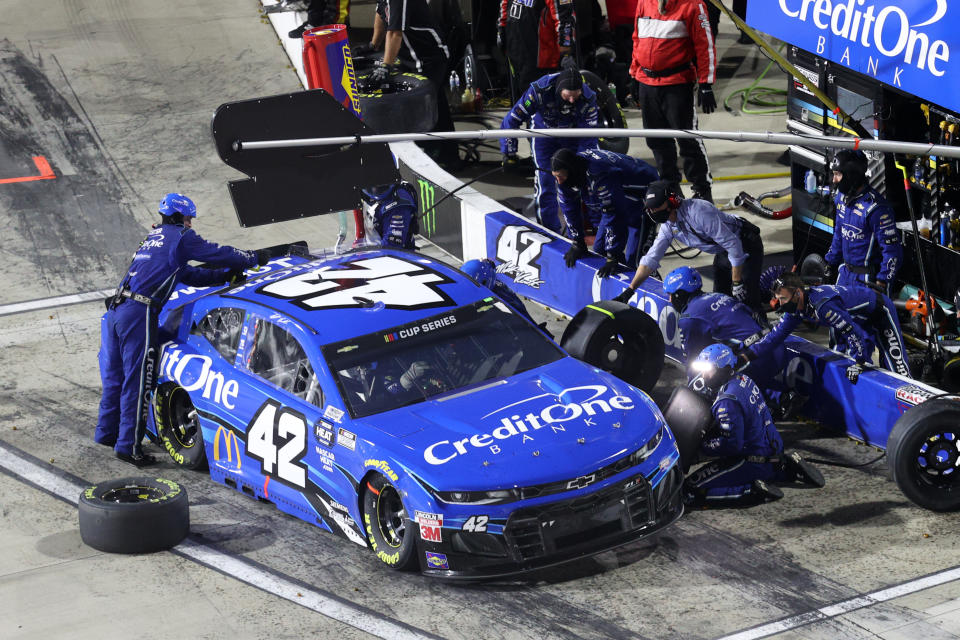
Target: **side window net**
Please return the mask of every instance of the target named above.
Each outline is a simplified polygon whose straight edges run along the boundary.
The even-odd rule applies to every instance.
[[[256,325],[254,340],[248,363],[250,371],[275,386],[319,407],[323,407],[323,394],[311,364],[303,348],[293,335],[277,325],[258,318]]]
[[[231,363],[235,359],[244,319],[244,311],[240,309],[226,307],[210,310],[192,330],[192,334],[202,336],[214,347],[221,356]]]

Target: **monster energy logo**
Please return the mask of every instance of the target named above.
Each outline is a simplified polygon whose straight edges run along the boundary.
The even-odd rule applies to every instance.
[[[423,179],[418,179],[420,201],[421,207],[421,220],[423,224],[423,233],[427,236],[433,236],[436,232],[436,221],[437,215],[436,204],[435,189],[432,183]]]

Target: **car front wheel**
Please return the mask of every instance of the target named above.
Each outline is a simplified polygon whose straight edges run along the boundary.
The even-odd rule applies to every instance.
[[[375,474],[369,478],[365,486],[363,501],[363,510],[364,524],[370,545],[379,560],[391,568],[398,570],[412,569],[417,565],[415,532],[399,491],[383,475]]]

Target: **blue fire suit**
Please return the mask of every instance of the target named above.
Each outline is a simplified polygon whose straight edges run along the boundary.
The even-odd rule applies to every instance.
[[[871,362],[874,347],[879,348],[884,368],[907,377],[911,377],[904,343],[896,309],[888,297],[864,286],[838,286],[822,285],[809,288],[803,310],[791,313],[785,313],[771,331],[748,349],[755,356],[760,357],[783,344],[786,338],[804,320],[828,327],[832,330],[838,350],[845,352],[859,364]]]
[[[785,480],[780,459],[783,451],[783,443],[759,388],[750,377],[739,373],[723,385],[713,403],[711,411],[715,421],[713,425],[706,433],[700,447],[701,455],[720,458],[697,469],[685,481],[686,490],[697,498],[706,501],[739,500],[749,493],[754,480]]]
[[[562,101],[555,86],[559,73],[545,75],[532,83],[521,98],[504,118],[501,125],[501,129],[518,129],[528,121],[533,129],[554,128],[596,128],[598,124],[598,114],[596,94],[586,83],[582,87],[582,96],[573,104]],[[554,153],[562,147],[578,151],[598,147],[597,138],[559,138],[540,137],[531,139],[532,155],[535,167],[535,197],[538,222],[555,231],[560,231],[556,181],[551,172],[551,159]],[[517,154],[518,140],[514,138],[505,138],[500,141],[501,152],[506,155]]]
[[[705,293],[690,299],[678,322],[681,338],[681,345],[685,359],[695,358],[705,347],[715,343],[724,343],[736,350],[747,347],[763,338],[763,329],[747,306],[733,298],[721,293]],[[784,389],[783,385],[774,379],[785,369],[788,360],[785,348],[782,343],[773,347],[762,357],[756,357],[743,372],[753,379],[762,381],[765,396],[768,401],[778,402],[780,394]]]
[[[568,230],[568,235],[576,241],[584,239],[582,211],[586,207],[587,214],[596,231],[593,249],[596,253],[618,260],[626,259],[628,265],[635,267],[637,250],[648,226],[643,203],[647,185],[659,179],[658,171],[647,162],[619,153],[597,149],[588,149],[577,154],[587,160],[586,181],[584,186],[579,188],[570,186],[569,181],[559,187],[559,206]]]
[[[101,344],[99,360],[103,390],[95,436],[95,442],[113,446],[117,452],[138,456],[145,431],[147,413],[156,375],[157,353],[157,320],[160,310],[178,283],[196,286],[220,285],[226,281],[226,271],[190,267],[187,261],[203,261],[231,268],[245,268],[257,265],[257,254],[205,241],[194,231],[179,225],[157,225],[146,237],[135,254],[131,265],[101,320]]]
[[[825,257],[827,263],[835,266],[839,265],[837,285],[845,286],[877,280],[889,284],[896,275],[903,261],[903,251],[899,232],[896,227],[894,213],[888,202],[874,189],[867,187],[863,192],[848,200],[842,193],[836,194],[834,232],[830,248]]]

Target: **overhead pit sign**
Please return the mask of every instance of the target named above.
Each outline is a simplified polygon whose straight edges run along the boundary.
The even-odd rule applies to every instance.
[[[779,0],[749,0],[747,22],[752,27],[897,88],[956,111],[960,111],[960,71],[952,58],[960,49],[960,38],[957,27],[960,23],[960,0]]]

